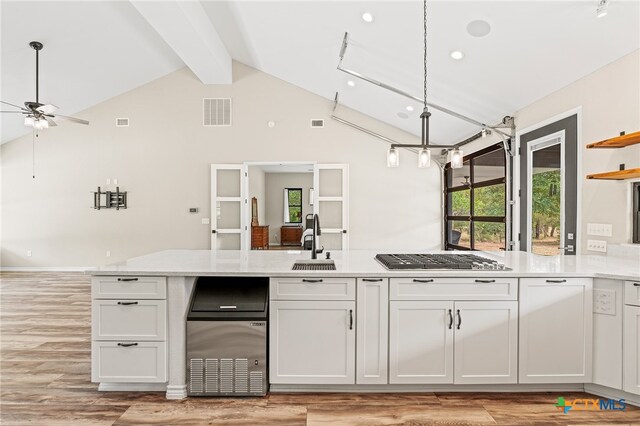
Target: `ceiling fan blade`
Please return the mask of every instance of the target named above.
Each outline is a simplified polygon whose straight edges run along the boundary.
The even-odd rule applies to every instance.
[[[74,122],[80,124],[89,125],[89,121],[72,117],[56,114],[51,117],[53,117],[60,118]]]
[[[0,111],[0,113],[12,113],[27,114],[27,112],[23,111]]]
[[[2,101],[0,101],[0,103],[15,107],[23,111],[29,111],[23,107],[17,105]]]
[[[43,118],[45,118],[49,125],[49,127],[54,127],[58,125],[50,118],[46,116]]]
[[[44,114],[51,114],[57,110],[58,108],[57,106],[50,104],[46,104],[48,105],[43,105],[37,108],[37,112],[38,111]]]

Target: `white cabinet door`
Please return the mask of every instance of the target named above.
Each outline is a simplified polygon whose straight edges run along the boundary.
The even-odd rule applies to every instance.
[[[518,302],[470,302],[455,302],[455,310],[454,315],[456,319],[454,349],[454,384],[482,384],[517,383],[517,334]]]
[[[594,313],[593,320],[593,383],[619,390],[623,390],[623,334],[624,282],[617,280],[595,278],[593,282]]]
[[[357,384],[388,384],[388,356],[388,282],[388,278],[363,278],[357,280],[357,309],[356,380]]]
[[[624,306],[624,363],[623,367],[624,371],[624,391],[640,395],[640,353],[639,349],[640,341],[640,306]]]
[[[520,334],[519,357],[519,383],[588,383],[592,381],[592,279],[535,278],[537,279],[520,279]]]
[[[393,384],[416,384],[453,383],[453,302],[447,301],[392,301],[390,305],[389,370],[389,382]]]
[[[127,340],[150,341],[165,341],[167,333],[166,300],[106,300],[101,299],[92,301],[92,340]]]
[[[167,351],[166,342],[136,342],[126,341],[120,342],[92,341],[92,382],[113,383],[162,383],[167,381]]]
[[[271,301],[270,306],[270,383],[275,384],[355,384],[355,301]]]

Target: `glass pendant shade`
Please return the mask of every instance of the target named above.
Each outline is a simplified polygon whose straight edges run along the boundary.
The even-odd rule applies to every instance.
[[[391,147],[388,151],[387,156],[387,167],[398,167],[399,165],[399,152],[397,148],[396,148]]]
[[[32,116],[26,116],[24,120],[24,125],[27,126],[34,127],[35,123],[34,117]]]
[[[451,167],[454,168],[462,168],[463,166],[463,154],[462,150],[458,149],[454,149],[450,151],[450,157]]]
[[[425,168],[430,167],[431,163],[431,157],[430,150],[428,149],[423,148],[418,151],[418,167],[421,168]]]

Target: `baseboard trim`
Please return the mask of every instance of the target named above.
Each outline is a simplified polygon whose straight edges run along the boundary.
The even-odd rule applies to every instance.
[[[187,385],[167,385],[166,388],[166,398],[174,400],[179,399],[183,399],[187,397]]]
[[[440,385],[392,385],[388,384],[374,385],[302,385],[270,384],[270,392],[277,393],[282,392],[286,393],[293,392],[312,392],[316,393],[329,392],[333,392],[390,393],[443,392],[563,392],[584,391],[584,384],[507,384],[485,385],[458,385],[454,384]]]
[[[88,270],[96,267],[52,267],[13,267],[9,266],[7,267],[0,267],[0,272],[85,272]]]
[[[594,384],[585,384],[585,392],[591,393],[596,395],[615,400],[624,399],[626,403],[636,406],[640,406],[640,395],[631,394],[631,393],[616,389],[600,385]]]
[[[98,389],[100,391],[122,391],[139,392],[166,391],[168,386],[164,383],[100,383]]]

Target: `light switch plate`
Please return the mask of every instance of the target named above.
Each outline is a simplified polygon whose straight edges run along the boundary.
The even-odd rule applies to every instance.
[[[612,224],[592,223],[587,223],[587,235],[602,236],[612,236]]]
[[[590,251],[598,252],[602,252],[606,253],[607,251],[607,245],[606,241],[600,240],[588,240],[587,243],[587,250]]]
[[[615,290],[607,289],[594,289],[594,301],[593,312],[597,314],[602,314],[616,316],[616,294]]]
[[[202,217],[201,222],[203,225],[207,225],[210,224],[210,219],[208,218],[203,218]]]

